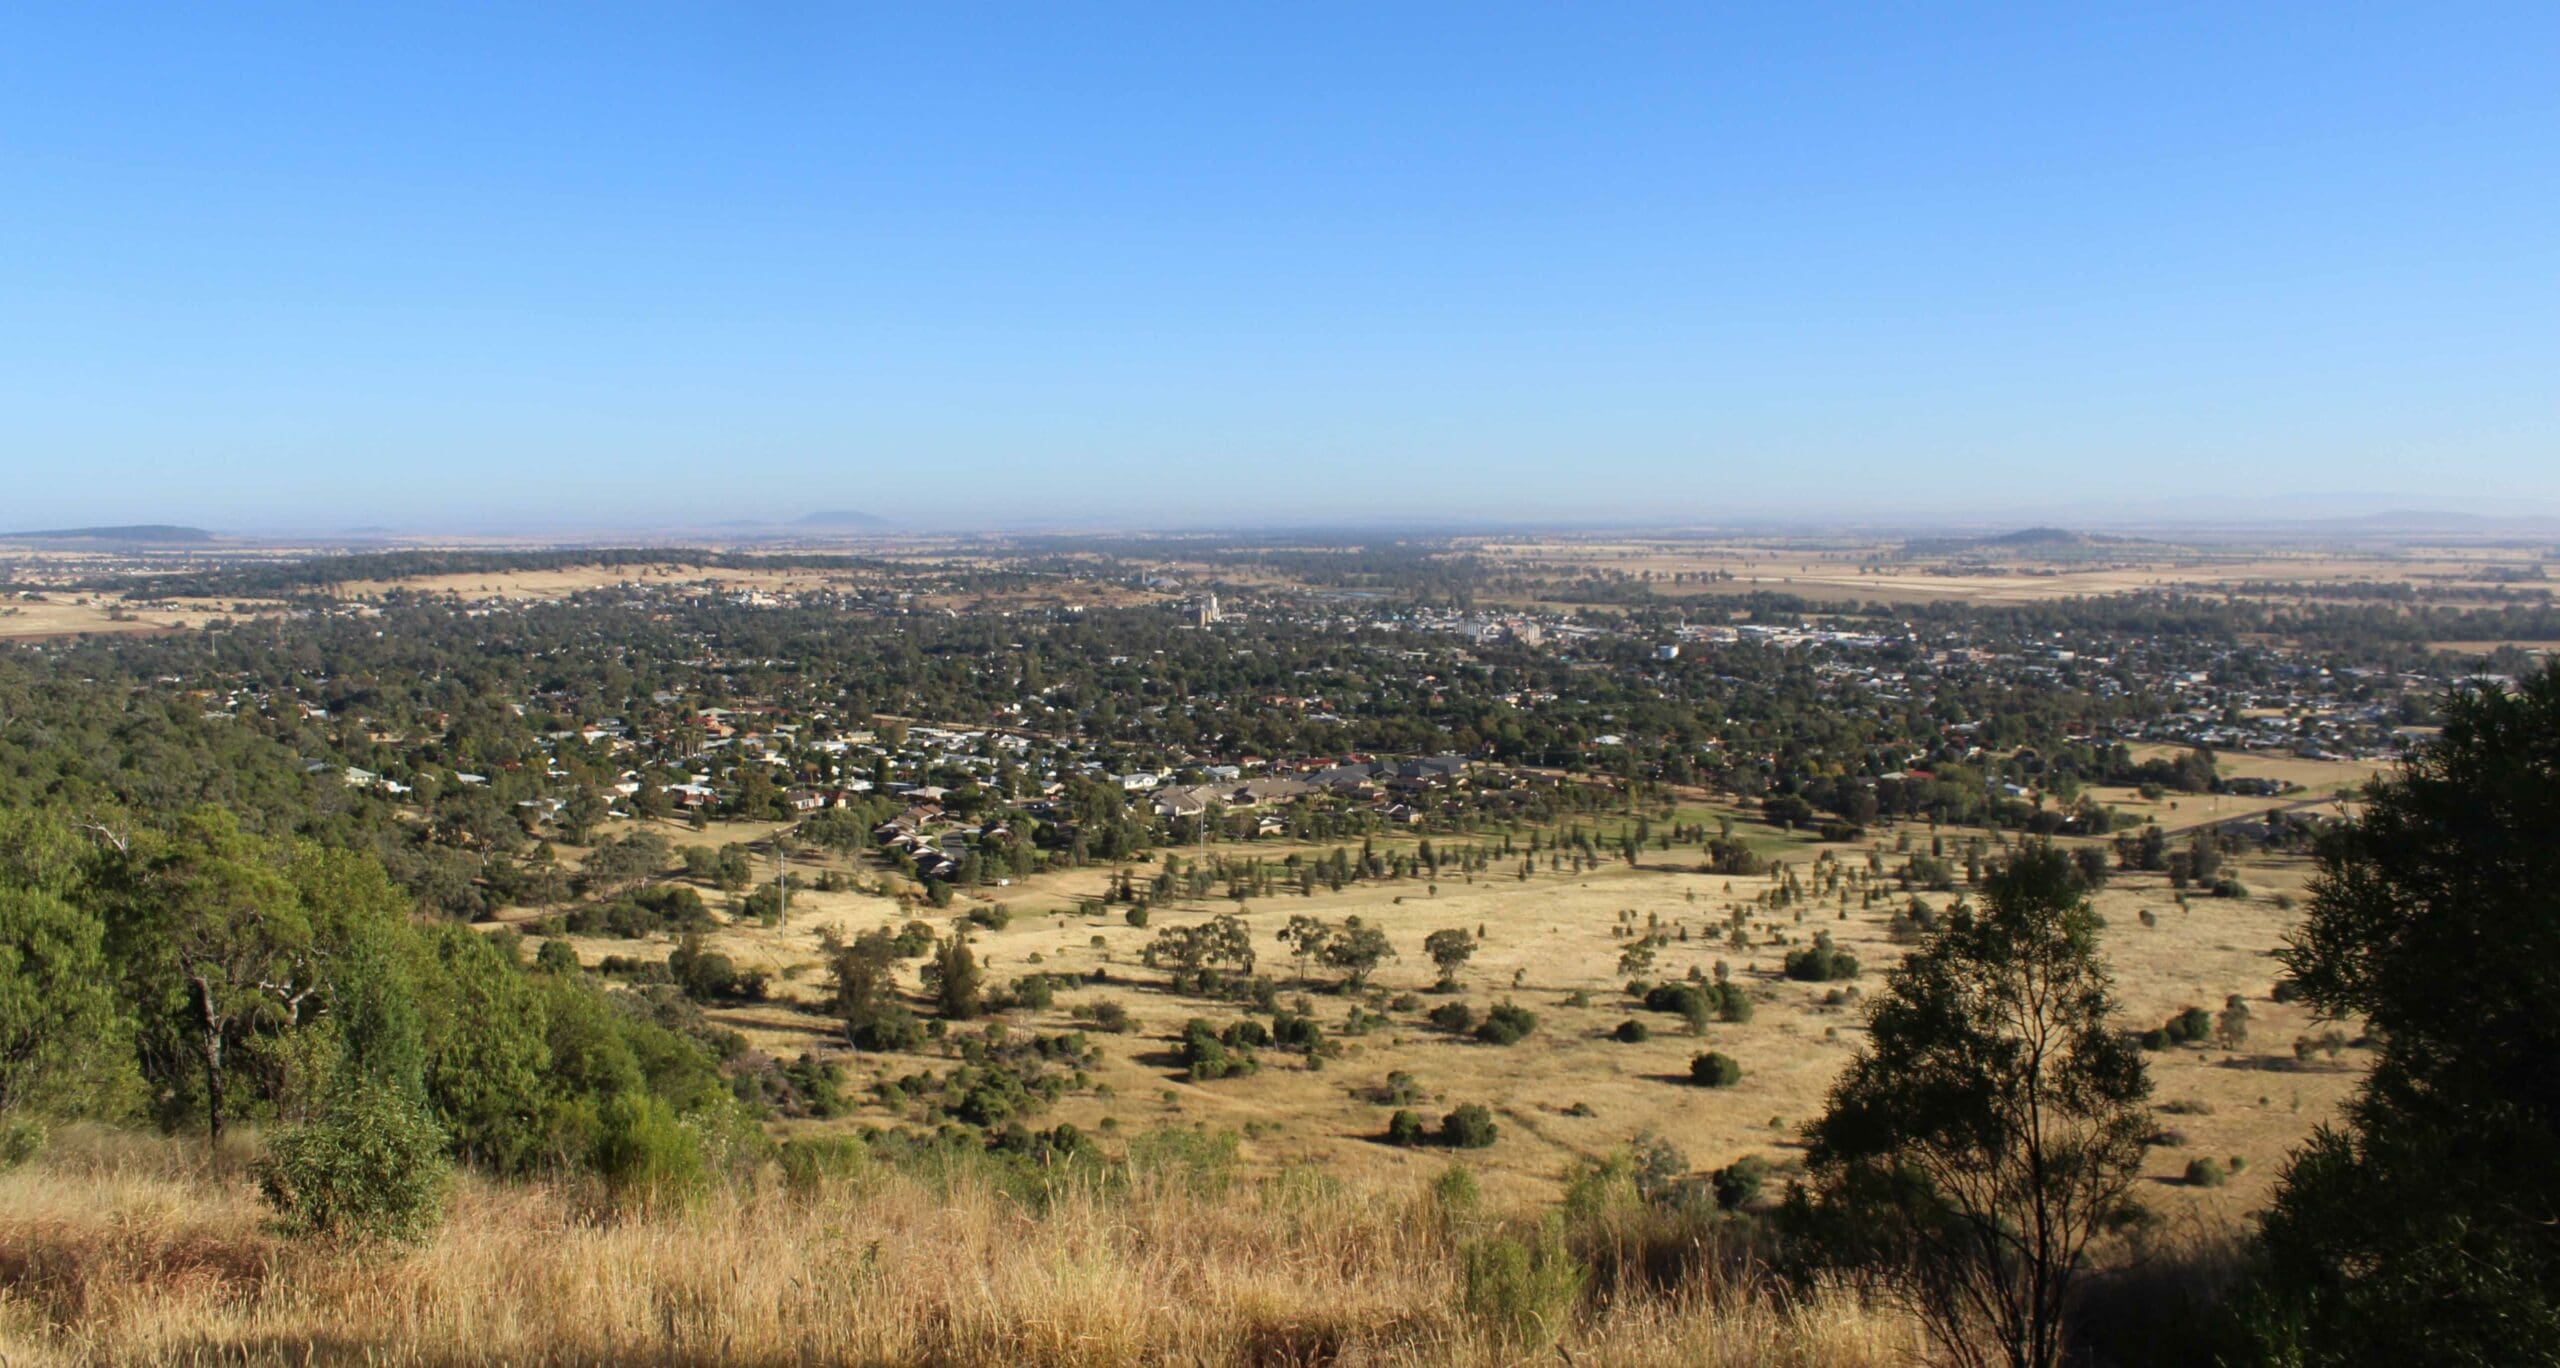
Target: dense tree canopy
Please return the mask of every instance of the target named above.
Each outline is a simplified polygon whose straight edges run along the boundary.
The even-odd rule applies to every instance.
[[[2469,691],[2448,704],[2442,736],[2369,795],[2360,819],[2324,844],[2308,915],[2285,962],[2304,999],[2333,1016],[2364,1019],[2379,1048],[2376,1066],[2340,1126],[2323,1128],[2290,1164],[2265,1230],[2275,1283],[2272,1339],[2308,1363],[2388,1362],[2503,1364],[2560,1360],[2560,1054],[2560,684],[2558,667],[2525,680],[2514,693]]]

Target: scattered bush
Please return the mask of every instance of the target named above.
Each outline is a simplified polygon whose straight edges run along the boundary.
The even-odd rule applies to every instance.
[[[1444,1117],[1440,1133],[1441,1143],[1454,1148],[1482,1148],[1491,1146],[1497,1138],[1498,1130],[1490,1110],[1480,1104],[1469,1103],[1460,1105]]]
[[[1694,1057],[1691,1066],[1692,1083],[1706,1087],[1725,1087],[1734,1085],[1741,1079],[1742,1070],[1737,1061],[1719,1052],[1706,1052]]]
[[[1178,1051],[1181,1061],[1194,1081],[1209,1081],[1228,1076],[1252,1073],[1258,1069],[1258,1062],[1244,1042],[1238,1027],[1250,1024],[1267,1042],[1268,1036],[1256,1023],[1239,1023],[1229,1027],[1224,1037],[1205,1019],[1193,1018],[1185,1024]]]
[[[1477,1039],[1494,1045],[1507,1046],[1515,1043],[1535,1030],[1538,1021],[1535,1014],[1527,1009],[1507,1001],[1490,1009],[1474,1033]]]
[[[2200,1157],[2189,1161],[2184,1172],[2184,1180],[2189,1186],[2206,1187],[2221,1187],[2228,1181],[2228,1173],[2222,1163],[2210,1157]]]
[[[45,1149],[50,1133],[43,1122],[33,1116],[17,1115],[0,1118],[0,1174],[31,1161]]]
[[[1648,1027],[1639,1020],[1630,1019],[1620,1023],[1613,1033],[1613,1038],[1623,1043],[1641,1043],[1649,1039],[1650,1032]]]
[[[1270,1033],[1272,1043],[1283,1048],[1298,1050],[1312,1056],[1319,1054],[1324,1050],[1325,1044],[1322,1028],[1312,1016],[1296,1013],[1283,1012],[1274,1017]]]
[[[1476,1023],[1476,1017],[1472,1008],[1463,1002],[1447,1002],[1434,1007],[1427,1015],[1427,1020],[1434,1026],[1452,1033],[1463,1034],[1473,1029]]]
[[[1386,1137],[1389,1144],[1405,1147],[1421,1146],[1425,1138],[1425,1128],[1421,1117],[1411,1110],[1400,1109],[1391,1116],[1388,1124]]]
[[[1774,1167],[1766,1158],[1758,1155],[1747,1155],[1728,1166],[1715,1171],[1710,1179],[1717,1206],[1727,1210],[1738,1209],[1760,1196]]]
[[[271,1138],[257,1174],[261,1193],[291,1231],[329,1238],[413,1240],[433,1228],[442,1215],[451,1180],[444,1135],[417,1101],[385,1089],[364,1085],[355,1089],[319,1120],[287,1128]]]
[[[1566,1249],[1559,1232],[1551,1224],[1529,1238],[1500,1232],[1470,1242],[1461,1249],[1464,1311],[1472,1318],[1486,1325],[1502,1343],[1540,1350],[1555,1342],[1569,1325],[1588,1275],[1584,1264]]]
[[[901,1004],[890,1003],[881,1005],[859,1020],[847,1024],[847,1039],[856,1049],[868,1052],[910,1052],[922,1047],[926,1035],[923,1025],[915,1015]]]
[[[1860,965],[1855,956],[1834,947],[1827,932],[1817,934],[1812,945],[1803,949],[1789,952],[1785,957],[1783,967],[1785,975],[1791,979],[1810,982],[1823,982],[1853,979],[1860,974]]]
[[[591,1163],[616,1199],[653,1203],[689,1197],[706,1176],[699,1141],[667,1104],[647,1092],[632,1091],[614,1096],[601,1110]]]
[[[860,1178],[874,1168],[870,1148],[860,1136],[837,1135],[796,1138],[781,1145],[778,1155],[784,1181],[794,1192],[809,1193],[828,1185]]]
[[[1090,1004],[1079,1004],[1071,1010],[1071,1018],[1088,1023],[1098,1030],[1115,1034],[1128,1032],[1132,1024],[1128,1011],[1118,1000],[1104,1000]]]
[[[1480,1187],[1472,1171],[1460,1164],[1451,1163],[1432,1181],[1430,1191],[1435,1204],[1447,1213],[1464,1213],[1474,1211],[1481,1203]]]
[[[2143,1049],[2158,1051],[2176,1045],[2201,1043],[2211,1038],[2215,1028],[2214,1016],[2201,1007],[2188,1007],[2166,1021],[2161,1027],[2141,1032],[2137,1038]]]

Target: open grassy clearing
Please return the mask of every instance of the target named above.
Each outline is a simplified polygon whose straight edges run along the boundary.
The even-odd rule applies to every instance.
[[[1281,982],[1284,1006],[1303,994],[1341,1053],[1313,1068],[1296,1054],[1266,1049],[1258,1074],[1197,1084],[1186,1079],[1171,1044],[1186,1019],[1235,1020],[1239,1005],[1175,994],[1140,955],[1158,931],[1239,909],[1222,897],[1157,904],[1146,929],[1129,926],[1116,905],[1093,917],[1075,910],[1108,888],[1106,868],[1050,874],[936,911],[875,892],[796,892],[786,926],[726,925],[705,939],[740,966],[772,975],[771,1001],[712,1008],[711,1016],[783,1060],[810,1050],[848,1063],[865,1104],[840,1121],[787,1123],[791,1131],[914,1121],[868,1097],[868,1082],[954,1064],[934,1047],[913,1055],[856,1055],[823,1009],[822,928],[851,933],[917,916],[944,930],[993,899],[1014,914],[1004,930],[969,929],[991,988],[1031,971],[1106,979],[1062,991],[1052,1009],[1011,1013],[1013,1030],[1086,1031],[1102,1048],[1090,1091],[1070,1094],[1035,1119],[1103,1132],[1199,1122],[1246,1132],[1246,1161],[1266,1171],[1301,1162],[1363,1181],[1416,1182],[1448,1161],[1447,1152],[1385,1145],[1389,1076],[1408,1074],[1428,1098],[1413,1106],[1432,1119],[1461,1102],[1492,1107],[1504,1134],[1495,1147],[1465,1155],[1494,1195],[1523,1201],[1552,1198],[1572,1161],[1604,1154],[1648,1131],[1673,1141],[1702,1172],[1754,1153],[1784,1164],[1862,1035],[1863,1006],[1845,991],[1872,992],[1903,951],[1887,929],[1908,895],[1893,892],[1870,907],[1852,891],[1845,920],[1837,896],[1774,912],[1755,905],[1774,879],[1695,873],[1700,854],[1687,847],[1588,870],[1516,877],[1516,858],[1473,878],[1445,870],[1435,894],[1422,878],[1254,899],[1242,906],[1263,971]],[[2274,899],[2299,896],[2308,861],[2266,855],[2231,862],[2251,898],[2193,897],[2182,911],[2162,875],[2119,873],[2097,900],[2129,1028],[2152,1028],[2188,1006],[2216,1012],[2236,993],[2251,1012],[2249,1042],[2233,1052],[2179,1048],[2150,1055],[2157,1091],[2184,1143],[2154,1150],[2147,1171],[2164,1203],[2226,1214],[2259,1206],[2283,1153],[2335,1110],[2357,1079],[2356,1053],[2300,1067],[2291,1043],[2319,1028],[2299,1006],[2271,1002],[2275,952],[2296,915]],[[1624,994],[1621,950],[1653,918],[1670,934],[1648,978],[1713,977],[1719,960],[1756,1003],[1748,1024],[1712,1024],[1695,1037],[1675,1014],[1644,1011]],[[1276,931],[1293,915],[1361,919],[1385,930],[1401,955],[1376,972],[1369,997],[1336,995],[1330,971],[1313,969],[1303,991]],[[1482,1009],[1508,999],[1537,1013],[1537,1031],[1506,1048],[1436,1030],[1422,1016],[1450,999]],[[1866,967],[1850,984],[1799,983],[1781,975],[1783,956],[1823,931]],[[1861,870],[1871,845],[1896,865],[1890,836],[1856,846],[1818,846],[1748,823],[1736,828],[1803,875],[1820,849]],[[1422,938],[1448,927],[1484,932],[1454,996],[1436,993]],[[1739,1086],[1705,1090],[1687,1082],[1690,1057],[1708,1048],[1736,1057],[1746,1070]],[[610,955],[664,957],[667,944],[580,935],[569,939],[590,966]],[[2192,1157],[2248,1161],[2226,1188],[2195,1190],[2175,1181]],[[1108,1000],[1123,1006],[1134,1024],[1126,1035],[1092,1032],[1070,1010]],[[1343,1036],[1353,1008],[1409,996],[1382,1028]],[[696,841],[761,839],[766,824],[693,834]],[[1748,908],[1748,948],[1729,945],[1729,912]],[[1628,1019],[1644,1021],[1651,1038],[1623,1044],[1610,1034]],[[1228,852],[1281,856],[1271,847],[1231,847]],[[1911,828],[1914,848],[1928,849],[1929,832]],[[1951,851],[1975,832],[1945,832]],[[1953,894],[1920,895],[1943,908]]]
[[[208,620],[258,606],[198,600],[184,600],[129,603],[112,594],[50,593],[33,598],[11,596],[0,600],[0,640],[48,638],[89,634],[132,634],[173,632],[203,626]]]

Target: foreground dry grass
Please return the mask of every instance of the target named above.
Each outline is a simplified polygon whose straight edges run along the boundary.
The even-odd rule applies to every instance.
[[[1922,1347],[1910,1322],[1831,1293],[1783,1307],[1705,1271],[1665,1290],[1631,1276],[1614,1295],[1586,1295],[1555,1350],[1501,1335],[1501,1317],[1468,1309],[1464,1251],[1505,1222],[1442,1205],[1426,1191],[1344,1190],[1320,1181],[1275,1181],[1208,1196],[1165,1182],[1114,1195],[1078,1190],[1029,1206],[979,1182],[943,1184],[885,1172],[796,1193],[773,1181],[725,1192],[685,1210],[615,1216],[564,1187],[464,1184],[444,1228],[425,1245],[352,1254],[275,1235],[250,1186],[160,1142],[74,1132],[37,1163],[0,1177],[0,1351],[10,1364],[306,1363],[1195,1364],[1878,1364],[1910,1361]]]

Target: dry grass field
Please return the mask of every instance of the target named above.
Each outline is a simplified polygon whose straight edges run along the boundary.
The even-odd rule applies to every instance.
[[[1491,1195],[1524,1202],[1552,1199],[1574,1161],[1600,1157],[1647,1133],[1671,1141],[1702,1172],[1754,1153],[1785,1166],[1862,1034],[1863,1008],[1833,990],[1872,992],[1904,950],[1887,936],[1901,893],[1867,907],[1859,894],[1775,912],[1755,905],[1773,880],[1700,874],[1693,848],[1577,873],[1541,871],[1523,883],[1508,865],[1469,881],[1450,870],[1436,888],[1416,880],[1255,899],[1241,907],[1262,962],[1291,1002],[1301,993],[1278,931],[1291,915],[1361,919],[1386,931],[1399,952],[1371,981],[1385,998],[1413,996],[1381,1029],[1341,1034],[1360,997],[1335,994],[1329,972],[1314,970],[1303,995],[1342,1053],[1317,1065],[1269,1050],[1258,1074],[1195,1084],[1184,1077],[1170,1044],[1187,1018],[1233,1019],[1236,1005],[1174,994],[1140,956],[1161,929],[1239,909],[1221,897],[1156,906],[1148,929],[1076,912],[1077,899],[1101,895],[1109,872],[1091,868],[992,891],[1014,915],[1005,930],[968,929],[991,987],[1032,971],[1105,978],[1061,992],[1052,1010],[1012,1014],[1014,1027],[1043,1031],[1087,1029],[1069,1015],[1075,1005],[1118,1001],[1136,1024],[1127,1035],[1095,1034],[1103,1055],[1092,1093],[1070,1094],[1038,1119],[1095,1129],[1202,1123],[1244,1131],[1246,1162],[1263,1173],[1307,1163],[1337,1177],[1388,1185],[1418,1182],[1447,1161],[1446,1153],[1385,1145],[1387,1078],[1406,1073],[1428,1094],[1427,1117],[1469,1101],[1492,1108],[1503,1133],[1495,1147],[1466,1155]],[[2154,1149],[2148,1173],[2160,1205],[2229,1215],[2261,1205],[2278,1160],[2353,1088],[2357,1054],[2299,1067],[2291,1043],[2316,1027],[2299,1006],[2271,1002],[2276,951],[2296,914],[2275,900],[2298,897],[2309,867],[2303,859],[2262,857],[2234,862],[2252,897],[2177,902],[2162,875],[2119,874],[2097,900],[2128,1027],[2152,1027],[2190,1005],[2218,1012],[2233,994],[2249,1004],[2250,1040],[2236,1051],[2176,1049],[2150,1055],[2159,1101],[2174,1104],[2184,1144]],[[773,975],[773,1001],[713,1010],[714,1017],[782,1059],[810,1050],[844,1059],[861,1081],[950,1065],[940,1054],[866,1056],[845,1052],[822,1011],[821,928],[851,933],[920,915],[939,929],[962,924],[969,901],[936,912],[875,894],[800,892],[785,928],[726,925],[708,939],[741,966]],[[1651,918],[1670,933],[1649,977],[1658,982],[1724,967],[1755,999],[1754,1019],[1692,1035],[1676,1015],[1643,1011],[1625,995],[1620,950]],[[1421,1020],[1439,1002],[1422,938],[1442,928],[1482,929],[1480,949],[1459,976],[1459,997],[1479,1010],[1508,999],[1537,1013],[1538,1030],[1509,1048],[1453,1036]],[[1860,958],[1865,973],[1850,984],[1796,983],[1780,973],[1783,956],[1822,931]],[[1690,1057],[1708,1048],[1736,1057],[1746,1070],[1739,1086],[1709,1090],[1688,1083]],[[2175,1181],[2193,1157],[2247,1161],[2228,1187],[2196,1190]],[[665,953],[665,945],[585,935],[571,938],[582,960]],[[1772,833],[1770,844],[1803,875],[1818,849],[1864,869],[1865,849],[1790,843]],[[915,1119],[869,1102],[853,1118],[803,1127],[905,1124]],[[761,838],[770,827],[674,835],[677,841]],[[1749,909],[1748,949],[1728,944],[1730,909]],[[1649,1040],[1622,1044],[1610,1032],[1630,1018],[1646,1022]],[[1923,894],[1941,908],[1955,895]]]
[[[2275,796],[2169,794],[2157,800],[2146,799],[2133,787],[2093,786],[2087,791],[2096,799],[2135,821],[2151,820],[2172,833],[2278,810],[2296,810],[2329,818],[2354,811],[2354,799],[2369,781],[2392,770],[2391,762],[2378,760],[2312,759],[2267,753],[2234,750],[2216,753],[2217,768],[2227,778],[2267,778],[2298,787]],[[2137,761],[2176,757],[2183,747],[2138,743],[2128,748]]]
[[[0,640],[24,640],[96,634],[138,634],[171,632],[203,626],[209,619],[252,605],[186,600],[131,605],[110,594],[48,593],[33,597],[15,596],[0,599]]]
[[[45,1157],[0,1180],[0,1359],[17,1368],[138,1364],[616,1364],[1071,1365],[1202,1364],[1491,1365],[1543,1360],[1620,1365],[1882,1365],[1912,1362],[1922,1344],[1913,1321],[1828,1288],[1781,1306],[1691,1240],[1688,1274],[1671,1286],[1634,1278],[1577,1308],[1570,1284],[1546,1293],[1468,1275],[1478,1252],[1524,1227],[1516,1216],[1415,1185],[1384,1190],[1303,1173],[1289,1183],[1235,1184],[1200,1166],[1136,1169],[1124,1189],[1070,1183],[1034,1201],[974,1178],[857,1170],[802,1186],[767,1179],[712,1192],[685,1206],[617,1210],[577,1185],[462,1183],[448,1220],[424,1245],[347,1251],[276,1234],[234,1152],[217,1164],[181,1143],[81,1130],[58,1136]],[[1638,1225],[1613,1238],[1662,1241]]]
[[[2512,587],[2503,575],[2530,571],[2548,558],[2528,548],[2415,546],[2370,549],[2177,546],[2139,541],[2079,549],[2067,558],[1995,548],[1907,557],[1902,543],[1851,540],[1758,542],[1699,539],[1626,540],[1550,538],[1534,541],[1481,541],[1463,546],[1501,571],[1550,580],[1593,574],[1643,578],[1657,593],[1677,597],[1780,591],[1824,602],[1957,602],[2015,604],[2143,591],[2224,592],[2255,581],[2300,586],[2365,582],[2412,586],[2424,602],[2458,592]]]

